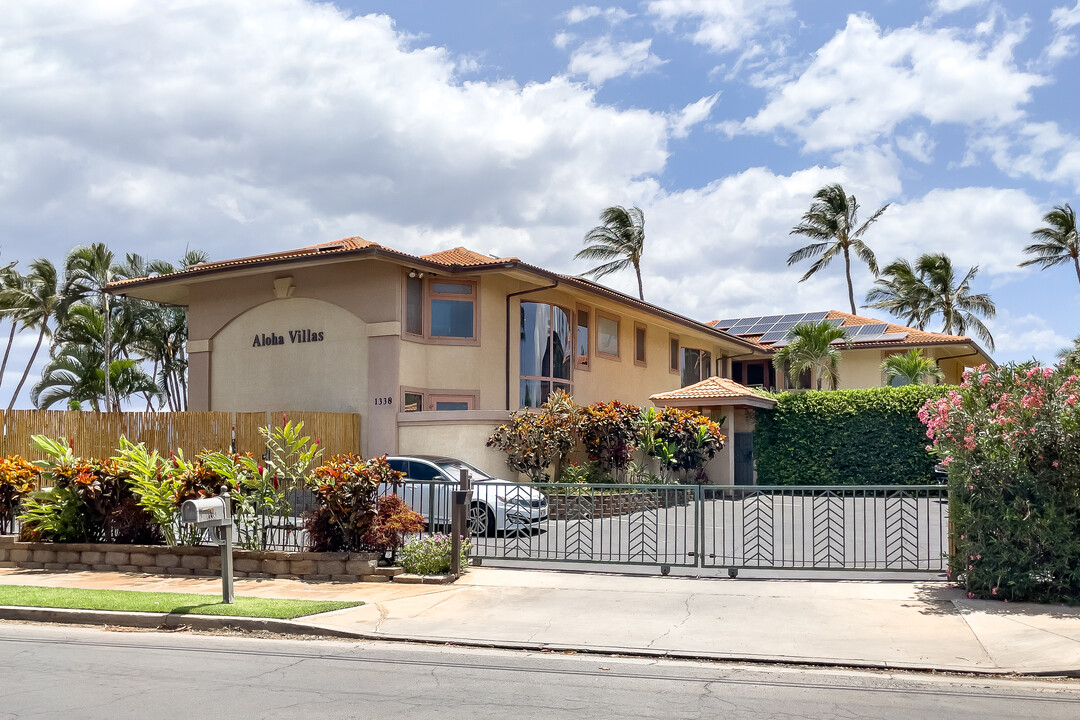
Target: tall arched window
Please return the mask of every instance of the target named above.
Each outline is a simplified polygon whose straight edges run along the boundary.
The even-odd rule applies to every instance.
[[[540,407],[554,390],[572,392],[571,371],[573,352],[570,312],[562,307],[542,303],[522,302],[520,307],[521,321],[520,376],[520,403],[522,407]]]

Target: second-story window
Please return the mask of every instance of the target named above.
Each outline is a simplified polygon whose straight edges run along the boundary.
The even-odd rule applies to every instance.
[[[520,310],[521,332],[520,359],[520,406],[525,407],[538,407],[546,401],[552,392],[559,390],[572,393],[571,370],[574,347],[571,331],[570,313],[562,307],[543,303],[522,302]]]
[[[689,348],[682,348],[681,386],[685,387],[710,377],[712,361],[710,352],[704,350]]]
[[[411,273],[405,279],[405,303],[403,336],[451,341],[477,341],[477,282],[427,277]]]

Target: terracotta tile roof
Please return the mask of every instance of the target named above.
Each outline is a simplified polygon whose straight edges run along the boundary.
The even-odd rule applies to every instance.
[[[844,327],[873,324],[887,324],[886,334],[895,334],[906,333],[907,337],[898,342],[909,344],[948,343],[960,343],[971,342],[971,338],[966,336],[960,336],[929,332],[885,321],[863,317],[839,311],[830,310],[827,318],[842,319]],[[878,340],[880,341],[856,342],[860,346],[864,345],[869,346],[898,344],[896,340]]]
[[[323,256],[329,254],[348,252],[370,247],[382,247],[377,243],[365,240],[360,237],[348,237],[340,240],[312,245],[290,250],[214,262],[202,263],[171,274],[166,277],[176,277],[187,274],[221,268],[236,267],[261,263],[266,261],[299,258],[307,256]],[[140,282],[148,278],[133,278],[124,280],[110,282],[110,286],[119,286],[131,283]]]
[[[860,316],[840,311],[829,310],[825,318],[842,320],[841,327],[852,327],[870,325],[886,325],[885,335],[904,335],[903,339],[893,338],[870,340],[853,339],[853,345],[860,347],[869,347],[907,345],[951,344],[972,343],[972,338],[965,336],[958,336],[924,331],[896,324],[888,321]],[[738,334],[741,339],[751,342],[765,350],[771,350],[772,343],[760,343],[761,333],[759,333],[751,335]],[[708,322],[710,326],[716,327],[721,321],[716,320]]]
[[[756,393],[749,388],[730,379],[713,376],[699,382],[677,390],[651,395],[650,400],[657,402],[680,400],[699,400],[720,399],[751,398],[758,401],[771,399]]]
[[[450,266],[473,266],[491,264],[497,264],[518,261],[516,257],[501,258],[481,254],[463,247],[454,248],[420,256],[422,259]]]

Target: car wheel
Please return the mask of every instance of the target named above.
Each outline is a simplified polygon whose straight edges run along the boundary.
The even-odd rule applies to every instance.
[[[486,536],[493,535],[495,531],[495,520],[494,515],[491,509],[481,504],[477,503],[470,506],[468,514],[467,528],[470,535]]]

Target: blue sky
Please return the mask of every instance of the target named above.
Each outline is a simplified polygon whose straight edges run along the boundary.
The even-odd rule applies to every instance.
[[[58,0],[10,7],[0,38],[0,259],[60,258],[73,243],[104,241],[116,250],[175,259],[188,247],[207,249],[215,259],[282,249],[354,235],[414,253],[464,245],[574,274],[588,269],[571,259],[605,205],[639,205],[646,214],[647,243],[643,269],[646,299],[698,319],[846,307],[846,290],[838,264],[800,285],[801,267],[787,268],[786,256],[801,243],[788,234],[820,186],[840,181],[868,213],[883,203],[893,203],[866,238],[881,262],[945,250],[962,269],[979,264],[975,288],[992,294],[1000,314],[991,322],[999,360],[1048,359],[1079,330],[1080,283],[1068,267],[1045,271],[1016,268],[1030,233],[1055,203],[1080,203],[1080,125],[1076,87],[1080,41],[1080,1],[954,0],[852,3],[799,0],[667,0],[593,5],[553,2],[344,2],[333,5],[296,0],[91,2]],[[34,343],[28,333],[19,338],[0,393],[5,399]],[[606,281],[625,292],[636,289],[629,273]],[[855,273],[857,300],[872,284],[862,268]]]

